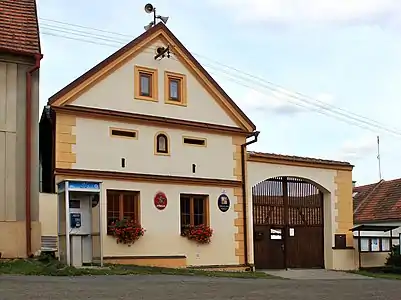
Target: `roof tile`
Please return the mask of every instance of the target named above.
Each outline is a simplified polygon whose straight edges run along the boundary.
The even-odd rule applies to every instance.
[[[356,193],[353,199],[354,203],[354,222],[359,223],[381,221],[401,220],[401,178],[388,181],[381,180],[377,183],[356,187],[354,189],[354,193]]]
[[[38,20],[37,16],[36,1],[34,0],[0,0],[0,51],[19,52],[30,55],[41,53]]]

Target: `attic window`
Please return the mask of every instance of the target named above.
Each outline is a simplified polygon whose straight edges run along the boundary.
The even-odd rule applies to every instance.
[[[186,87],[186,76],[182,74],[165,71],[165,87],[164,91],[165,95],[165,103],[168,104],[186,106],[187,102]]]
[[[143,73],[141,72],[139,73],[140,81],[140,94],[141,96],[150,97],[152,96],[152,75],[147,73]]]
[[[138,135],[138,132],[135,130],[126,129],[116,128],[110,128],[110,135],[113,137],[119,137],[136,139]]]
[[[169,83],[169,100],[176,101],[180,101],[181,95],[180,91],[181,89],[181,80],[173,78],[170,78]]]
[[[157,69],[146,68],[146,67],[135,66],[134,87],[134,93],[135,99],[151,101],[158,102],[158,74]]]
[[[206,146],[206,139],[202,138],[190,137],[183,137],[183,143],[185,144],[199,146]]]

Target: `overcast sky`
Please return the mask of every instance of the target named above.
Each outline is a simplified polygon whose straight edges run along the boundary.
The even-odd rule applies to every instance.
[[[359,185],[378,181],[378,165],[376,157],[376,136],[380,134],[381,144],[382,172],[384,179],[401,178],[399,158],[401,151],[401,100],[401,0],[206,0],[202,1],[178,0],[154,0],[158,13],[170,17],[167,25],[250,117],[261,132],[260,141],[251,148],[257,151],[325,158],[348,161],[355,165],[353,176]],[[121,0],[114,2],[99,0],[38,0],[44,58],[41,71],[41,104],[45,105],[48,98],[71,81],[138,35],[144,32],[143,26],[151,21],[151,17],[144,12],[143,7],[148,1]],[[340,121],[341,116],[331,117],[315,112],[327,108],[328,104],[377,121],[384,127],[400,133],[398,137],[381,129],[366,129]],[[115,32],[121,35],[93,31],[92,37],[88,37],[89,29],[54,22],[63,22]],[[301,94],[308,96],[307,101],[320,101],[317,108],[299,99]],[[270,82],[283,87],[272,90]],[[249,77],[245,73],[262,78]],[[358,126],[366,127],[366,123]]]

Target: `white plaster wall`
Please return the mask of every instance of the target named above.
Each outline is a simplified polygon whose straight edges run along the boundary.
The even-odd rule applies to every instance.
[[[227,189],[216,187],[191,186],[185,185],[167,185],[147,183],[104,180],[103,185],[103,191],[100,202],[102,206],[103,220],[106,220],[106,189],[131,190],[140,192],[141,213],[141,223],[146,230],[145,235],[130,247],[116,243],[113,237],[105,236],[103,240],[104,246],[104,256],[163,256],[186,255],[188,265],[238,265],[239,261],[235,254],[236,243],[233,237],[237,230],[233,223],[236,216],[234,209],[234,200],[233,189]],[[209,194],[210,226],[214,231],[211,244],[197,246],[199,245],[180,236],[180,193]],[[230,210],[224,213],[217,208],[217,198],[224,190],[231,200]],[[156,209],[153,201],[154,195],[159,191],[163,191],[168,199],[167,207],[163,210]],[[106,232],[107,224],[103,223],[103,232]]]
[[[155,49],[160,46],[167,46],[160,42],[154,42],[133,58],[80,96],[74,101],[73,105],[121,111],[175,118],[238,127],[235,123],[225,112],[185,66],[173,55],[170,59],[166,58],[159,60],[154,60]],[[139,100],[134,99],[134,65],[158,69],[158,91],[159,101],[155,102]],[[164,71],[170,71],[186,75],[187,79],[187,107],[167,104],[164,103]]]
[[[58,203],[57,194],[39,193],[39,220],[41,224],[41,236],[58,236],[58,222],[57,209]]]
[[[333,258],[334,234],[337,229],[337,222],[335,222],[335,218],[339,212],[335,208],[335,204],[337,200],[335,195],[336,185],[334,181],[337,172],[333,170],[292,166],[254,162],[247,162],[247,195],[249,206],[248,213],[249,223],[248,227],[249,235],[250,254],[252,262],[254,258],[253,253],[253,239],[252,226],[253,222],[252,201],[252,187],[258,183],[269,178],[281,176],[289,176],[302,178],[310,180],[324,190],[324,245],[325,251],[324,256],[326,269],[332,269],[334,263]]]
[[[103,224],[103,238],[104,256],[166,256],[183,255],[187,256],[187,264],[192,265],[238,265],[239,261],[235,254],[236,243],[234,237],[237,229],[234,225],[236,214],[233,209],[237,199],[233,194],[233,189],[224,188],[181,185],[166,185],[149,183],[105,180],[102,185],[102,192],[100,202]],[[107,229],[106,221],[107,216],[106,189],[129,190],[140,192],[140,216],[142,225],[146,230],[145,235],[130,247],[116,243],[114,238],[106,235]],[[199,245],[180,236],[180,193],[199,194],[209,195],[210,226],[214,231],[211,244],[205,245]],[[40,211],[40,217],[43,235],[57,236],[57,194],[41,194]],[[154,196],[158,191],[163,191],[168,199],[167,207],[161,211],[155,208],[153,200]],[[231,203],[230,209],[224,213],[217,208],[217,198],[223,191],[229,196]]]
[[[166,129],[144,125],[138,125],[110,122],[94,119],[77,118],[75,131],[77,141],[73,150],[76,154],[76,162],[72,167],[76,169],[84,169],[155,174],[196,177],[228,179],[234,180],[233,171],[235,164],[233,157],[234,147],[232,143],[232,137],[228,136],[200,133],[175,129]],[[170,139],[170,156],[154,155],[154,135],[160,131],[166,132]],[[109,133],[110,127],[138,130],[138,139],[111,137]],[[202,147],[183,144],[182,136],[193,136],[207,139],[207,147]],[[121,168],[121,158],[126,158],[126,168]],[[192,173],[192,164],[196,164],[196,173]]]

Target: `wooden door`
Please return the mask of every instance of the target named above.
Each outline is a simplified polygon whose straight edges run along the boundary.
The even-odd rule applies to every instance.
[[[254,243],[254,256],[256,268],[263,269],[308,268],[324,268],[324,250],[323,195],[316,186],[299,178],[283,177],[277,177],[261,182],[252,189],[253,197]]]
[[[284,228],[276,226],[257,226],[254,231],[254,251],[255,265],[259,269],[281,269],[285,268],[284,245]]]

